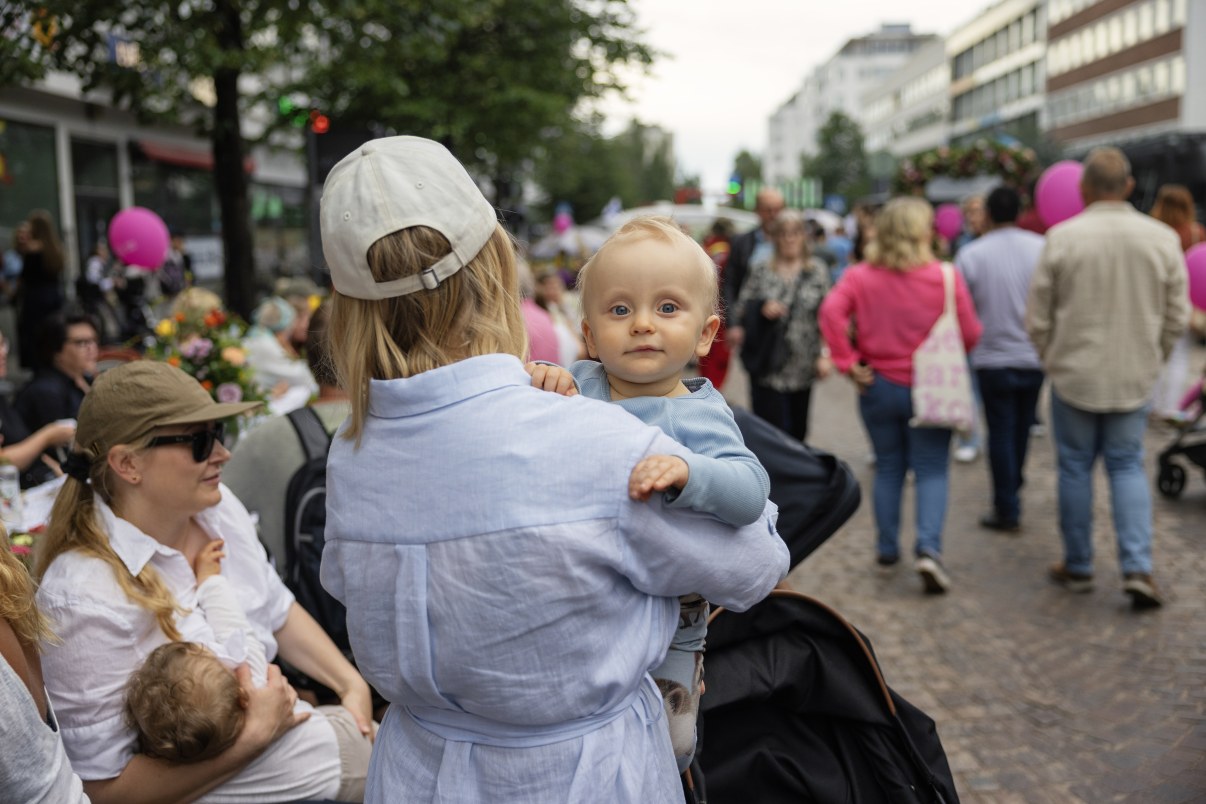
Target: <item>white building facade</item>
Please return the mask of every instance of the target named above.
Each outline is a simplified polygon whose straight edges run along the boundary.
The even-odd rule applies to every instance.
[[[816,153],[816,134],[833,112],[840,110],[862,124],[862,98],[870,88],[883,83],[921,47],[934,41],[934,35],[913,33],[910,25],[884,24],[877,32],[849,40],[834,56],[814,69],[804,80],[799,91],[775,111],[768,120],[768,141],[763,160],[763,178],[770,183],[786,182],[801,177],[801,157]]]
[[[862,99],[862,123],[865,139],[864,145],[867,154],[886,153],[897,159],[945,144],[949,135],[949,103],[950,69],[944,41],[935,40],[917,51],[912,58],[892,74],[888,80],[867,92]]]
[[[1010,136],[1033,143],[1042,129],[1045,92],[1046,4],[1043,0],[1001,0],[953,32],[947,39],[947,53],[951,63],[951,142],[960,145],[983,136]]]

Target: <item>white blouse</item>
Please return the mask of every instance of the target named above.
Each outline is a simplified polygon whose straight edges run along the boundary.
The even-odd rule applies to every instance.
[[[37,604],[50,619],[59,641],[41,645],[45,683],[60,723],[64,745],[75,771],[86,781],[118,777],[137,752],[136,732],[124,722],[125,683],[154,649],[168,641],[152,614],[126,597],[107,562],[75,550],[58,556],[47,570],[37,593]],[[227,557],[221,567],[269,660],[278,652],[274,633],[283,626],[294,598],[268,563],[249,514],[231,491],[222,485],[222,502],[198,515],[195,519],[212,538],[224,538]],[[339,757],[332,727],[316,711],[307,722],[287,733],[239,775],[206,797],[205,801],[252,801],[263,795],[279,795],[281,800],[329,797],[339,788]],[[226,660],[238,660],[230,646],[220,644],[198,605],[195,574],[182,552],[166,547],[117,515],[98,498],[95,503],[99,521],[118,557],[135,576],[150,562],[186,612],[175,621],[184,641],[201,643]]]

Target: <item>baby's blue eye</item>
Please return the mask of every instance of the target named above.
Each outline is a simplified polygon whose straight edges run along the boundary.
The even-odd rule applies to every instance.
[[[628,315],[629,309],[624,305],[617,305],[610,309],[612,313],[619,316]]]
[[[677,311],[678,307],[675,303],[664,303],[659,307],[659,311],[664,314],[672,314]]]

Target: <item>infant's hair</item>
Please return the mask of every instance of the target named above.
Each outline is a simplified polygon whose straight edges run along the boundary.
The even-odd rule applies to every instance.
[[[138,731],[140,752],[147,756],[180,762],[196,762],[216,756],[232,745],[244,725],[244,693],[234,675],[210,652],[198,644],[185,642],[169,642],[155,649],[140,668],[133,673],[127,685],[126,706],[126,723]]]
[[[616,246],[623,245],[645,239],[655,239],[679,248],[684,257],[696,263],[700,271],[701,291],[710,310],[719,313],[719,285],[717,281],[716,265],[701,246],[680,228],[671,218],[662,216],[635,217],[626,223],[610,236],[593,256],[582,266],[577,275],[577,285],[584,307],[590,292],[590,277],[607,258],[607,254]]]

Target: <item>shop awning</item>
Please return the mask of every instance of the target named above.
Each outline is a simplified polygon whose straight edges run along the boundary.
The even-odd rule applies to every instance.
[[[138,140],[138,146],[146,157],[152,160],[174,165],[212,171],[214,162],[212,152],[209,148],[199,148],[155,142],[148,140]],[[248,173],[253,173],[255,168],[255,161],[248,155],[244,160],[244,170]]]

